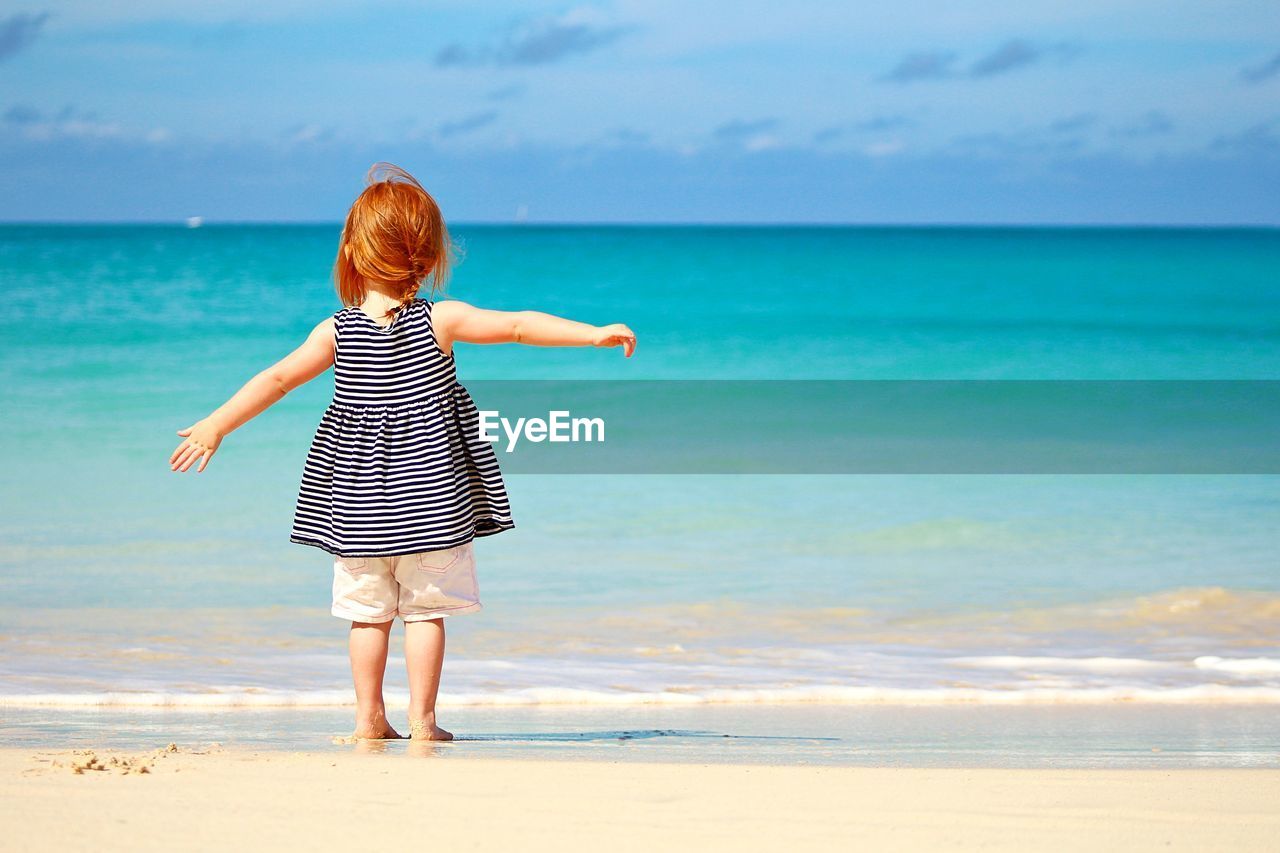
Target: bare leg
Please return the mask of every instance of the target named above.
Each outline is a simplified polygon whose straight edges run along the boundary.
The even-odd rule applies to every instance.
[[[442,669],[445,647],[444,616],[434,619],[405,622],[405,653],[410,691],[409,719],[412,738],[416,740],[452,740],[453,735],[436,725],[435,707]]]
[[[384,623],[352,623],[349,638],[349,651],[357,702],[356,723],[354,737],[380,739],[402,737],[387,723],[382,689],[388,652],[389,635],[393,622],[389,621]]]

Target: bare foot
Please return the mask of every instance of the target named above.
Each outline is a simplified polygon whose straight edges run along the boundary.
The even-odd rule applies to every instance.
[[[440,741],[449,741],[453,740],[453,734],[437,726],[432,719],[410,720],[411,738],[415,740]]]
[[[359,740],[374,740],[401,739],[402,737],[386,720],[384,712],[378,711],[370,718],[358,718],[352,738]]]
[[[384,722],[378,726],[358,726],[351,737],[357,740],[379,740],[400,739],[404,738],[394,728]]]

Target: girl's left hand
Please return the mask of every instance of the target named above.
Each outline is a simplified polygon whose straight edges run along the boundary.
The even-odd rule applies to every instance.
[[[636,349],[636,336],[628,327],[622,324],[614,324],[597,328],[592,342],[595,347],[608,347],[623,346],[625,357],[630,357]]]
[[[198,474],[204,470],[218,448],[223,437],[221,433],[206,421],[202,420],[188,428],[176,431],[178,435],[186,438],[178,446],[169,459],[172,472],[186,472],[199,460]]]

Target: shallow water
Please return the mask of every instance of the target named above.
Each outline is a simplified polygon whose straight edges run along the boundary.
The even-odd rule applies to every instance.
[[[502,705],[672,706],[706,701],[984,704],[1134,701],[1148,704],[1275,703],[1280,696],[1280,478],[1269,476],[521,476],[509,478],[518,529],[478,544],[484,611],[452,622],[442,702],[462,714]],[[328,615],[329,558],[286,541],[301,461],[332,384],[320,378],[232,437],[205,475],[177,477],[164,465],[178,429],[206,413],[338,307],[326,280],[337,228],[256,226],[206,228],[0,226],[0,371],[7,402],[0,428],[0,714],[30,721],[38,703],[78,718],[82,707],[311,705],[349,703],[343,625]],[[497,308],[535,307],[596,321],[626,320],[642,338],[634,360],[611,352],[459,347],[462,378],[935,378],[1280,379],[1280,231],[1239,230],[460,228],[467,254],[452,287],[457,297]],[[404,700],[398,659],[389,686],[393,703]],[[678,728],[708,729],[693,716]]]
[[[442,712],[441,723],[456,735],[455,742],[438,744],[389,742],[334,743],[351,729],[349,713],[341,709],[133,710],[6,710],[0,721],[0,744],[35,750],[77,748],[151,749],[176,741],[183,749],[202,750],[216,743],[228,749],[374,752],[394,757],[463,760],[475,757],[533,759],[858,766],[1084,768],[1280,767],[1280,729],[1275,708],[1240,706],[1136,706],[940,707],[765,706],[709,705],[700,707],[574,708],[457,708]]]

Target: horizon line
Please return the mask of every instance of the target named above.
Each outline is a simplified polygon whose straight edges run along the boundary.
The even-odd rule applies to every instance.
[[[1280,230],[1280,222],[999,222],[943,221],[931,222],[877,221],[807,221],[803,220],[770,222],[719,220],[694,221],[632,220],[565,220],[561,221],[471,220],[458,219],[449,223],[450,227],[571,228],[767,228],[965,229],[1113,230],[1132,229],[1171,230]],[[188,218],[167,219],[111,220],[0,220],[0,227],[60,227],[127,226],[170,227],[193,231],[208,227],[274,226],[287,227],[342,227],[344,220],[300,219],[207,219],[196,217],[201,220],[198,225],[191,225]]]

